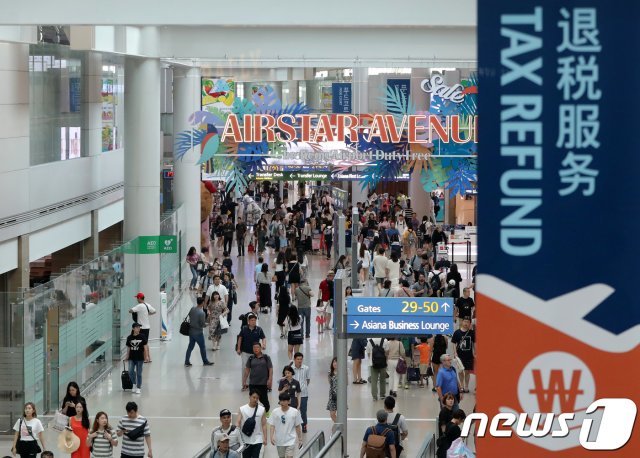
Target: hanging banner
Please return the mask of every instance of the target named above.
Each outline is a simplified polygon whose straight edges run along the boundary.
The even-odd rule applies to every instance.
[[[352,94],[351,83],[332,83],[332,113],[340,113],[344,114],[352,112]]]
[[[207,111],[214,111],[218,110],[224,113],[231,112],[236,95],[236,84],[234,80],[230,78],[213,78],[203,77],[201,80],[201,102],[202,110]]]
[[[394,92],[397,90],[402,94],[408,101],[410,96],[411,79],[387,79],[387,87],[392,89]]]
[[[486,415],[478,422],[477,457],[591,457],[589,450],[602,450],[597,456],[627,457],[640,456],[640,434],[634,424],[640,397],[638,382],[640,375],[640,311],[634,279],[640,244],[621,238],[622,255],[611,266],[612,241],[602,237],[615,232],[603,215],[617,215],[633,227],[638,197],[632,192],[615,192],[637,181],[637,144],[631,132],[636,131],[640,116],[632,107],[638,95],[632,91],[620,100],[620,75],[633,75],[640,66],[638,59],[620,59],[621,53],[640,38],[637,26],[640,4],[633,1],[619,5],[594,1],[478,0],[479,104],[482,108],[482,159],[479,163],[483,198],[479,200],[480,273],[477,278],[478,310],[477,415]],[[506,438],[481,428],[501,414],[505,424],[499,428]],[[592,222],[591,230],[575,232],[576,225]],[[501,357],[497,349],[503,349],[508,358]],[[525,433],[531,428],[539,430],[532,435]]]

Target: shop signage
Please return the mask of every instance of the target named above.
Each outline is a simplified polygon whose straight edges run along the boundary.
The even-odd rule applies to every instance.
[[[256,172],[254,177],[256,181],[330,181],[331,179],[330,172],[326,171],[315,171],[311,172],[303,171],[271,171],[269,172]]]
[[[640,404],[640,310],[636,285],[626,273],[636,272],[640,244],[626,243],[614,269],[593,268],[593,260],[611,259],[611,243],[603,243],[602,234],[611,232],[610,220],[625,218],[625,224],[635,225],[638,197],[632,192],[616,192],[612,203],[612,190],[635,183],[640,162],[634,137],[619,132],[634,132],[640,122],[640,112],[625,109],[639,97],[630,93],[630,99],[619,99],[620,76],[640,73],[640,60],[619,58],[640,36],[636,21],[640,13],[640,2],[629,2],[623,12],[610,3],[598,1],[478,0],[478,25],[479,99],[483,119],[480,170],[482,198],[478,200],[480,264],[476,285],[481,338],[478,342],[478,382],[476,411],[494,419],[497,414],[514,434],[510,440],[487,436],[476,440],[477,457],[586,457],[585,449],[611,450],[604,457],[640,457],[640,429],[627,414]],[[546,420],[570,413],[564,433],[544,435],[544,426],[528,421],[536,413],[545,413]],[[517,434],[523,422],[505,422],[513,413],[526,415],[531,434]],[[495,358],[495,350],[508,341],[514,347],[506,362]],[[631,402],[617,409],[613,404],[614,399],[627,399]],[[575,230],[584,220],[593,224],[588,231]],[[604,416],[601,423],[594,419],[593,410],[598,408]],[[624,368],[624,376],[612,376],[612,368]],[[563,264],[561,279],[552,280],[555,271]],[[622,152],[621,160],[612,160],[611,152]]]
[[[444,82],[444,78],[439,74],[434,74],[428,79],[424,79],[421,83],[421,87],[423,91],[442,98],[443,100],[447,100],[457,104],[459,104],[463,102],[466,95],[464,86],[460,84],[456,84],[452,86],[447,86]]]
[[[149,254],[172,253],[177,253],[177,236],[173,235],[169,236],[162,235],[158,236],[139,236],[137,239],[137,254]]]
[[[404,136],[410,144],[431,144],[435,138],[446,143],[452,142],[459,143],[477,142],[477,116],[410,114],[399,117],[389,114],[362,115],[344,114],[303,114],[299,115],[285,114],[276,117],[266,114],[246,114],[241,117],[234,113],[229,113],[220,137],[221,142],[231,140],[237,143],[252,142],[256,139],[263,139],[269,142],[281,141],[286,142],[321,142],[332,141],[341,142],[358,140],[358,131],[366,130],[364,137],[369,142],[376,140],[386,143],[390,142],[399,143]]]
[[[331,180],[336,181],[359,181],[365,178],[365,171],[340,171],[338,172],[332,172],[331,176]],[[381,181],[409,181],[411,177],[409,172],[404,172],[395,178],[381,177]]]
[[[394,93],[397,91],[404,96],[407,101],[408,101],[410,97],[411,81],[410,79],[387,79],[387,87],[391,89]]]
[[[422,335],[431,334],[453,334],[453,300],[449,298],[390,298],[368,297],[347,297],[347,334],[385,335],[392,334]]]
[[[344,83],[332,83],[332,113],[352,113],[352,92],[351,83]]]

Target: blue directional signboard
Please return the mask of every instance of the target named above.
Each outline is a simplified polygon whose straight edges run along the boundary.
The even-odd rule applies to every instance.
[[[347,334],[384,335],[402,335],[453,334],[453,312],[454,306],[452,298],[408,297],[393,298],[367,297],[347,297]]]

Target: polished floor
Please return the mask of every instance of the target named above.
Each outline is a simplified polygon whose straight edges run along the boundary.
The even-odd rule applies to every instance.
[[[150,420],[154,458],[189,458],[208,443],[212,428],[218,425],[218,412],[225,407],[236,413],[239,406],[247,402],[248,394],[240,389],[241,359],[233,350],[236,335],[239,328],[238,314],[248,312],[248,302],[253,299],[253,270],[258,259],[254,253],[238,258],[233,249],[233,270],[240,286],[238,305],[234,308],[231,332],[225,335],[219,351],[212,351],[208,342],[208,353],[215,366],[203,367],[196,347],[191,359],[194,367],[184,368],[183,363],[188,340],[176,332],[181,320],[195,301],[195,296],[188,290],[184,291],[179,303],[170,316],[172,339],[167,342],[153,341],[150,346],[153,362],[144,366],[142,394],[138,395],[120,389],[120,368],[116,366],[110,378],[103,382],[86,398],[91,415],[101,410],[106,411],[110,416],[112,424],[117,423],[117,418],[125,414],[124,405],[132,399],[138,403],[140,413]],[[332,356],[332,333],[318,333],[313,322],[311,339],[306,339],[301,349],[311,370],[308,438],[321,429],[329,436],[332,424],[327,410],[328,386],[327,374]],[[438,413],[438,403],[431,389],[418,388],[415,384],[408,390],[398,390],[396,411],[406,415],[410,433],[404,444],[407,457],[413,457],[426,437],[435,431],[435,419]],[[374,402],[371,396],[369,385],[353,385],[349,371],[348,402],[348,452],[351,457],[359,456],[359,451],[365,429],[375,423],[375,412],[383,406],[382,401]],[[259,323],[267,335],[267,352],[274,360],[274,385],[284,365],[288,363],[286,340],[280,340],[275,314],[261,315]],[[310,284],[316,295],[318,284],[333,264],[321,255],[310,256]],[[471,412],[475,403],[475,396],[471,393],[462,401],[462,408]],[[465,284],[470,282],[470,266],[459,264]],[[264,457],[277,457],[274,447],[268,445]],[[271,394],[272,407],[277,404],[277,390]],[[475,391],[475,377],[471,377],[471,392]],[[363,361],[363,376],[369,375]],[[48,431],[49,443],[55,438]]]

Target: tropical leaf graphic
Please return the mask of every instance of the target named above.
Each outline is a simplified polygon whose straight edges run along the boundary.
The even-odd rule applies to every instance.
[[[245,169],[241,164],[243,163],[235,162],[232,167],[229,171],[226,177],[226,191],[229,192],[235,188],[237,188],[242,194],[247,187],[249,179],[248,174]]]
[[[179,132],[176,136],[174,147],[174,156],[175,160],[183,160],[185,155],[192,147],[200,145],[207,133],[205,129],[194,129],[181,132]]]
[[[246,114],[253,114],[256,112],[256,108],[252,101],[246,99],[236,98],[235,97],[232,108],[232,112],[240,118],[240,122],[242,122],[242,117]]]
[[[276,115],[282,108],[281,100],[278,97],[275,91],[271,86],[267,85],[262,88],[256,93],[252,95],[252,101],[256,108],[256,113]]]
[[[469,168],[465,165],[461,165],[460,167],[451,170],[447,181],[445,184],[445,188],[449,190],[451,196],[459,195],[464,196],[467,190],[473,189],[474,184],[477,180],[477,174],[474,170]]]
[[[365,168],[361,182],[361,189],[365,189],[367,186],[371,187],[375,187],[380,180],[384,178],[388,180],[393,180],[400,174],[403,163],[403,161],[397,160],[378,160],[372,165]]]
[[[216,133],[208,133],[204,140],[202,144],[202,153],[199,159],[196,164],[200,165],[212,159],[217,152],[220,145],[220,136]]]
[[[191,125],[195,126],[203,124],[209,124],[215,126],[224,126],[226,118],[226,116],[219,110],[211,107],[210,111],[205,111],[199,110],[190,115],[188,121]]]
[[[386,89],[386,97],[380,98],[385,102],[388,112],[393,115],[397,122],[401,122],[403,115],[408,114],[414,114],[416,110],[415,105],[398,86],[390,86],[388,85]]]

